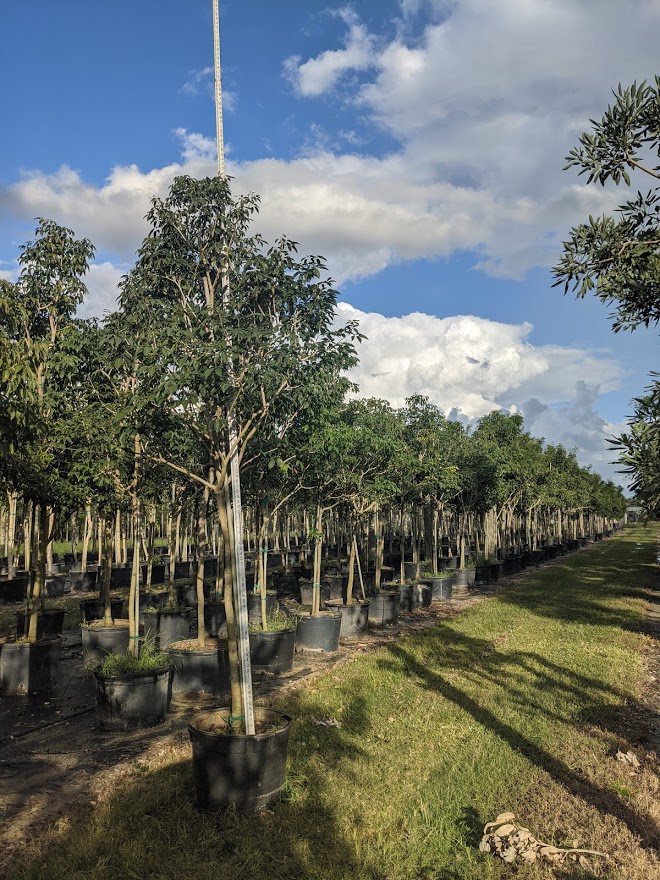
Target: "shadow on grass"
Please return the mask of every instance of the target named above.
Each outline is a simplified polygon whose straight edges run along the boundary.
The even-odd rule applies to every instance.
[[[558,720],[565,724],[575,724],[575,719],[569,716],[561,717],[544,706],[542,700],[530,700],[530,692],[567,694],[582,705],[581,715],[590,715],[602,725],[603,698],[607,695],[623,698],[623,693],[593,678],[568,671],[533,653],[527,652],[501,653],[488,641],[463,635],[446,626],[441,626],[426,635],[427,644],[424,653],[429,659],[428,665],[400,644],[390,645],[387,650],[391,657],[381,660],[382,667],[390,670],[401,666],[425,688],[441,696],[466,712],[479,724],[486,728],[551,776],[553,780],[600,811],[608,813],[623,822],[633,834],[639,836],[643,846],[652,848],[660,845],[660,829],[650,817],[639,814],[612,791],[594,783],[540,746],[515,726],[499,716],[498,709],[487,706],[469,693],[470,685],[475,685],[474,691],[492,694],[492,689],[480,687],[485,682],[498,685],[507,693],[503,701],[542,713],[545,719]],[[466,689],[453,683],[458,670],[466,681]],[[534,687],[517,684],[532,674]],[[474,826],[482,826],[488,817],[476,817]]]
[[[166,880],[207,880],[210,876],[220,880],[256,880],[286,878],[329,880],[356,878],[387,880],[386,875],[360,861],[355,845],[342,829],[340,802],[326,796],[326,769],[340,765],[345,778],[354,777],[357,763],[368,759],[358,740],[370,728],[365,699],[359,692],[343,692],[342,728],[320,725],[324,708],[306,693],[287,701],[287,712],[294,716],[289,749],[289,769],[281,801],[255,815],[244,816],[231,811],[199,812],[194,805],[192,762],[188,757],[146,773],[137,762],[127,783],[118,787],[92,816],[60,834],[31,862],[23,854],[7,868],[6,880],[48,877],[52,879],[82,877],[92,880],[151,875]]]
[[[637,632],[647,632],[643,614],[633,608],[613,608],[613,604],[623,598],[634,600],[657,606],[659,602],[660,571],[655,563],[655,549],[651,543],[640,545],[632,538],[619,536],[610,541],[592,546],[576,555],[533,572],[523,583],[501,593],[500,601],[532,612],[539,615],[564,621],[597,626],[614,626]]]

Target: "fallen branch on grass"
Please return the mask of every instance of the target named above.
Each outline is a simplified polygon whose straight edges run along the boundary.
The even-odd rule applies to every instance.
[[[479,846],[479,851],[499,856],[506,863],[513,863],[518,857],[529,864],[540,858],[556,863],[562,863],[568,858],[578,861],[583,868],[588,866],[587,855],[609,858],[607,854],[590,849],[557,847],[537,840],[528,829],[515,823],[515,814],[508,812],[500,814],[493,822],[486,823],[483,836]]]

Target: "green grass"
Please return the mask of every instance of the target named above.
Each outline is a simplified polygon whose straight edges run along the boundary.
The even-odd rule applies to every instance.
[[[458,617],[374,652],[357,656],[296,692],[281,696],[276,705],[294,716],[285,800],[258,816],[201,815],[193,808],[189,744],[175,737],[170,749],[135,763],[75,825],[64,820],[11,866],[6,877],[101,880],[120,877],[246,880],[289,878],[328,880],[475,880],[482,878],[609,878],[647,880],[658,875],[658,780],[648,744],[636,739],[648,721],[637,695],[643,669],[642,653],[651,641],[639,631],[650,584],[657,582],[655,531],[639,528],[533,573],[495,598],[471,608]],[[611,861],[589,858],[589,867],[508,866],[477,850],[483,824],[509,809],[543,842],[592,848],[610,853]],[[633,748],[642,764],[634,776],[613,754]],[[317,726],[315,719],[334,717],[341,727]]]

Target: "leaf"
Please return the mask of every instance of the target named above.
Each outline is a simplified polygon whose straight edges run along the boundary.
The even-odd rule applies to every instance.
[[[516,830],[516,826],[512,824],[508,823],[498,827],[497,831],[498,835],[504,837],[509,835]]]
[[[580,855],[578,861],[582,868],[589,868],[589,863],[585,855]]]

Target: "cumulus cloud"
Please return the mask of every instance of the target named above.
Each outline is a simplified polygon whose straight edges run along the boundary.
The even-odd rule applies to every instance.
[[[358,320],[360,331],[368,337],[359,347],[360,362],[349,375],[360,387],[360,396],[385,398],[399,408],[411,394],[423,394],[442,409],[447,417],[469,423],[494,410],[521,411],[528,430],[552,443],[562,443],[569,448],[578,447],[582,463],[592,463],[610,476],[614,471],[608,465],[611,459],[606,438],[619,429],[598,414],[597,405],[601,394],[619,387],[623,374],[619,363],[606,353],[587,349],[547,345],[535,346],[528,341],[533,328],[530,324],[506,324],[468,315],[439,318],[418,312],[391,319],[377,313],[365,313],[343,302],[338,305],[337,321]]]
[[[375,62],[374,49],[375,39],[360,22],[354,11],[348,8],[337,10],[330,10],[329,14],[342,18],[348,28],[342,49],[326,50],[316,57],[304,61],[298,56],[292,56],[285,60],[284,65],[285,75],[300,95],[307,97],[316,97],[335,87],[340,78],[349,71],[361,71],[370,67]]]
[[[114,311],[117,307],[118,286],[122,276],[128,272],[128,266],[117,266],[108,261],[99,263],[92,263],[84,280],[88,293],[77,312],[78,317],[87,318],[95,317],[102,318],[109,312]]]
[[[401,0],[399,10],[410,25],[392,36],[371,32],[353,11],[342,9],[333,12],[345,25],[340,44],[305,60],[288,59],[287,70],[301,98],[311,101],[341,86],[342,101],[386,131],[395,145],[386,154],[367,154],[353,117],[336,132],[326,133],[314,124],[299,156],[227,163],[238,191],[255,191],[263,197],[258,226],[268,240],[284,233],[300,242],[301,251],[325,254],[337,282],[373,275],[393,263],[470,251],[479,269],[494,276],[521,279],[531,267],[552,265],[570,226],[590,214],[611,212],[621,195],[607,188],[587,187],[561,168],[565,154],[609,99],[609,86],[652,75],[656,66],[656,37],[660,24],[660,4],[646,0],[601,0],[596,16],[588,0]],[[146,231],[142,219],[153,195],[163,196],[175,174],[215,174],[215,152],[211,138],[178,128],[182,157],[164,168],[115,167],[98,187],[67,166],[51,176],[35,170],[0,191],[0,212],[24,218],[48,215],[65,223],[123,261],[129,259]]]

